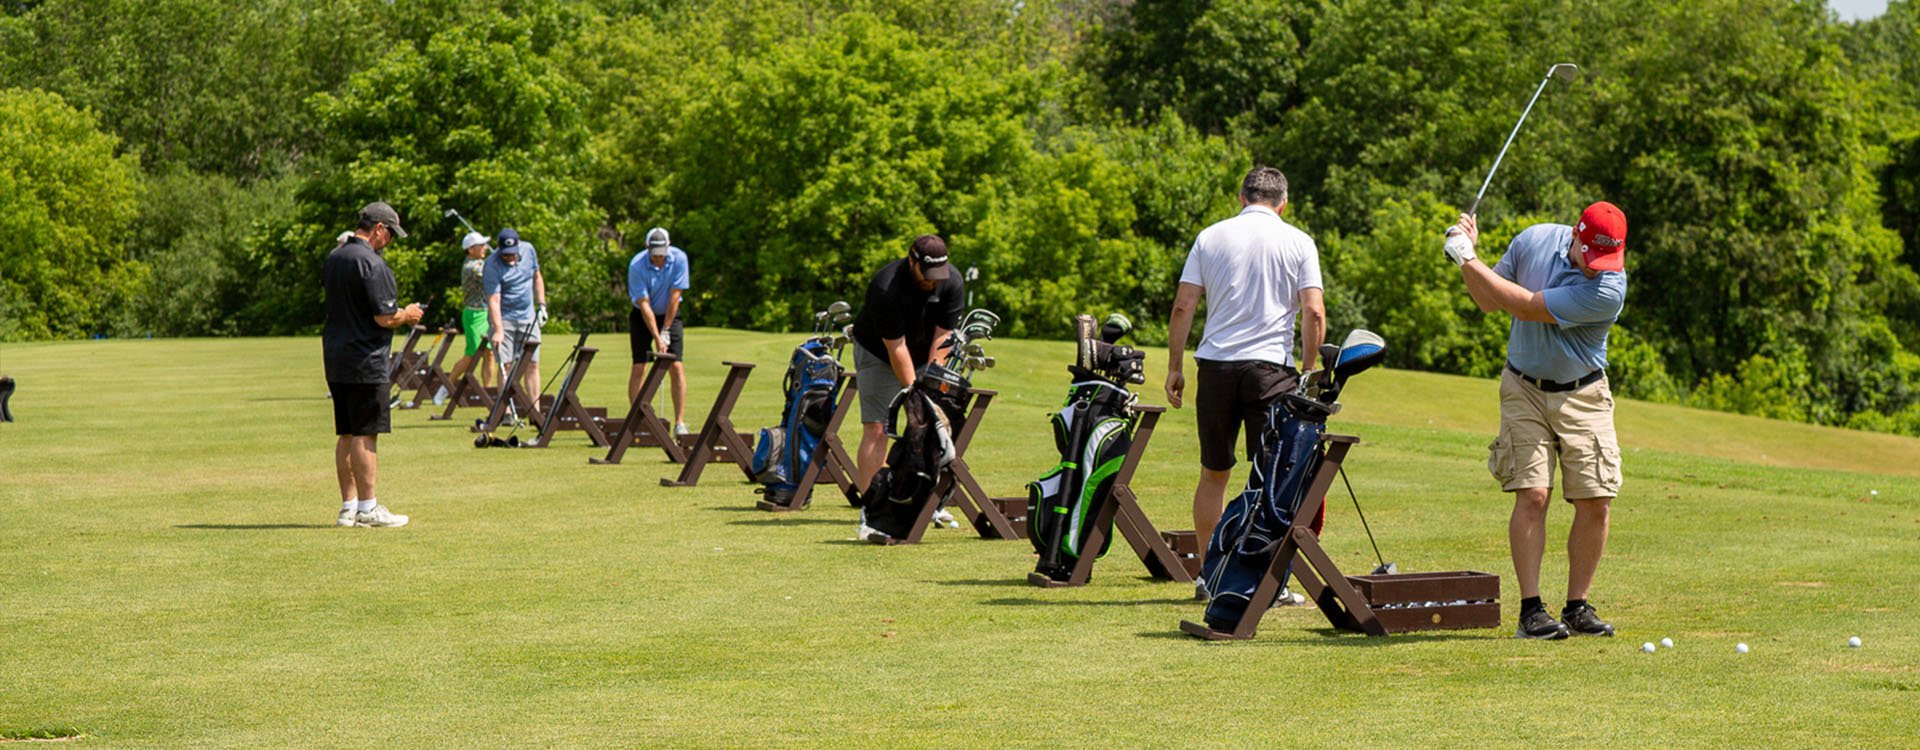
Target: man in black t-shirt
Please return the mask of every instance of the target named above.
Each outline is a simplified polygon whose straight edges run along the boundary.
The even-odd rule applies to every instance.
[[[326,320],[322,334],[325,370],[333,403],[336,434],[335,466],[343,506],[336,521],[339,526],[394,527],[406,525],[409,517],[392,513],[376,500],[378,434],[389,432],[389,353],[393,329],[418,323],[425,313],[418,303],[398,309],[396,281],[380,252],[396,238],[407,237],[393,208],[382,201],[362,208],[356,230],[328,254],[323,269]]]
[[[951,273],[945,241],[934,235],[922,235],[912,241],[907,257],[886,264],[871,280],[864,303],[853,325],[856,384],[861,406],[862,438],[857,453],[857,481],[862,492],[881,465],[885,456],[887,408],[898,389],[910,386],[921,366],[945,356],[945,350],[937,346],[958,326],[964,303],[964,287],[961,278]]]

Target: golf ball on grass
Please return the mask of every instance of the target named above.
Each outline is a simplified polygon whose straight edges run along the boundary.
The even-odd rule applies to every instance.
[[[1736,652],[1740,654],[1745,654],[1749,652],[1749,648],[1747,644],[1743,643],[1738,643],[1736,646]]]
[[[1656,650],[1655,644],[1648,642],[1642,644],[1641,650],[1646,653],[1654,653]]]
[[[1862,642],[1860,638],[1856,636],[1849,638],[1847,643],[1850,648],[1859,648]]]
[[[1670,649],[1674,647],[1674,641],[1670,638],[1664,638],[1660,640],[1660,645],[1665,648],[1669,648]]]

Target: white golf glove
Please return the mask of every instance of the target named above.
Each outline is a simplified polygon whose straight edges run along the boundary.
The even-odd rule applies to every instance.
[[[543,304],[538,307],[535,321],[537,326],[544,327],[549,320],[549,316],[547,306]]]
[[[660,337],[661,345],[662,349],[671,349],[671,335],[669,330],[661,330]]]
[[[1443,248],[1446,255],[1456,266],[1463,265],[1467,262],[1477,258],[1472,242],[1459,227],[1449,227]]]

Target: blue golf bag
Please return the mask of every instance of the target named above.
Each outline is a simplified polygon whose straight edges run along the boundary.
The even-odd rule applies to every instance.
[[[751,466],[755,480],[765,486],[759,491],[770,501],[783,504],[789,501],[823,437],[826,426],[835,410],[834,392],[843,368],[828,344],[817,339],[810,339],[794,349],[784,381],[785,405],[779,425],[760,429]]]

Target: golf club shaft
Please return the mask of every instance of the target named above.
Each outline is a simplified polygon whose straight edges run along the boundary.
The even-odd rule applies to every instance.
[[[1381,566],[1385,568],[1386,564],[1372,533],[1363,511],[1357,500],[1357,496],[1354,492],[1342,466],[1340,470],[1340,476],[1347,489],[1355,507],[1358,515],[1369,538],[1370,544],[1376,553],[1376,558]]]
[[[448,209],[447,214],[451,216],[461,223],[469,232],[476,233],[480,233],[456,210],[452,209]]]
[[[1485,178],[1468,212],[1469,215],[1477,215],[1477,208],[1489,186],[1492,179],[1531,110],[1543,92],[1546,85],[1553,78],[1553,69],[1550,69],[1547,75],[1543,78],[1514,127]]]

